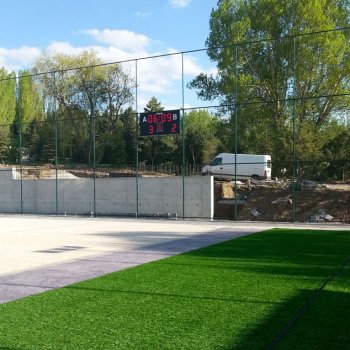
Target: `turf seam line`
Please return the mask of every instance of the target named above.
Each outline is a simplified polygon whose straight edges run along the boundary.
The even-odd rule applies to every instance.
[[[349,265],[350,261],[350,254],[334,271],[323,283],[313,294],[300,308],[291,318],[286,324],[284,328],[278,333],[267,347],[266,350],[270,350],[274,349],[277,345],[286,335],[292,327],[301,317],[314,302],[318,299],[325,288],[330,282],[334,280],[336,276],[337,276]]]

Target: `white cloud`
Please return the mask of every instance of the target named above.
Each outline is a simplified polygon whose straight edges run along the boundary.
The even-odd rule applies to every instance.
[[[212,67],[202,72],[208,75],[212,75],[213,77],[217,77],[218,75],[218,68],[216,67]]]
[[[135,59],[135,55],[119,48],[113,46],[109,46],[93,45],[77,47],[68,42],[54,42],[49,45],[45,51],[46,54],[53,55],[59,53],[70,55],[80,55],[83,51],[92,50],[96,52],[98,57],[105,63],[109,63],[126,61]]]
[[[76,47],[72,46],[69,42],[53,42],[46,48],[45,52],[49,55],[54,55],[58,53],[63,53],[69,55],[78,55],[82,53],[85,50],[91,48],[83,47]]]
[[[138,11],[136,14],[137,17],[146,18],[152,15],[152,13],[150,12],[144,12]]]
[[[152,96],[156,96],[166,108],[170,105],[174,106],[177,102],[179,108],[182,103],[182,71],[186,83],[201,72],[215,74],[216,70],[212,68],[204,70],[198,60],[199,56],[195,54],[176,54],[176,50],[172,48],[167,48],[162,44],[142,34],[124,30],[117,30],[107,29],[103,30],[92,29],[79,32],[86,34],[93,39],[90,46],[75,46],[69,42],[53,42],[45,49],[45,53],[52,55],[58,53],[62,53],[70,55],[77,55],[84,51],[93,49],[104,63],[129,61],[122,64],[123,68],[131,77],[136,78],[136,65],[137,67],[137,76],[139,108],[142,109]],[[32,47],[22,47],[15,49],[0,48],[0,67],[4,66],[9,70],[18,70],[30,67],[38,56],[43,53],[41,49]],[[162,57],[144,58],[158,55]],[[169,55],[163,56],[164,52]]]
[[[146,46],[150,46],[151,40],[147,41],[147,45],[141,36],[131,32],[126,35],[125,30],[123,36],[128,36],[135,39],[134,46],[138,46],[141,50],[136,53],[125,49],[124,42],[115,40],[114,45],[93,45],[81,47],[77,47],[68,42],[56,42],[52,43],[47,47],[46,51],[49,55],[53,55],[57,53],[62,53],[70,55],[76,55],[81,53],[85,50],[94,50],[102,61],[107,63],[112,62],[119,62],[137,59],[137,71],[139,92],[143,94],[147,94],[159,96],[172,92],[174,82],[181,81],[182,71],[181,54],[151,58],[141,59],[139,58],[160,55],[164,53],[149,50]],[[184,58],[184,65],[188,65],[187,73],[199,72],[200,68],[189,58]],[[124,68],[134,77],[136,77],[135,71],[136,67],[135,61],[122,63]],[[93,37],[99,38],[98,41],[108,41],[100,39],[104,35],[95,30]],[[137,44],[136,39],[141,37],[141,42]],[[173,53],[176,51],[168,49],[167,53]],[[109,44],[115,39],[108,39]]]
[[[103,30],[93,29],[82,31],[87,34],[100,43],[104,44],[111,45],[120,49],[133,53],[137,53],[144,50],[150,45],[151,39],[146,36],[142,34],[135,33],[127,30],[117,30],[105,29]]]
[[[170,3],[172,7],[179,8],[184,8],[188,6],[190,4],[191,0],[169,0]]]
[[[0,48],[0,67],[4,67],[11,72],[12,70],[17,71],[21,69],[25,69],[30,67],[33,63],[40,55],[42,53],[40,49],[33,47],[21,46],[23,47],[12,49]]]

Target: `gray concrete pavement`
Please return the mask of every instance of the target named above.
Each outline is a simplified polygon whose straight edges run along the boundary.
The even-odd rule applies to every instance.
[[[0,304],[24,297],[92,278],[194,249],[276,226],[276,224],[190,221],[125,219],[104,218],[59,217],[7,215],[0,215]],[[350,226],[323,226],[317,225],[310,228],[350,229]],[[310,225],[279,224],[278,226],[293,227],[310,227]]]
[[[198,222],[97,218],[2,215],[0,219],[0,303],[6,302],[102,275],[166,257],[253,232],[258,230],[251,227],[246,228],[228,229],[227,225],[213,222]]]

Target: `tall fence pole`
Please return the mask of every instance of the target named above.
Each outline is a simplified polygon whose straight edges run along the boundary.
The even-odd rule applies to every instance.
[[[234,143],[235,159],[235,163],[234,168],[235,166],[234,187],[234,219],[236,222],[237,218],[237,162],[238,140],[238,100],[238,47],[236,44],[235,49],[235,67],[234,71],[235,81],[234,104]]]
[[[136,58],[135,63],[135,102],[136,106],[135,107],[136,111],[135,115],[136,129],[136,218],[140,217],[139,216],[139,163],[138,142],[139,133],[138,112],[138,61]]]
[[[19,110],[17,115],[19,127],[19,152],[20,172],[20,213],[23,214],[23,160],[22,139],[22,115],[21,110]],[[17,92],[16,94],[18,100],[19,97],[19,89],[20,81],[21,77],[16,77],[16,86],[15,88]]]
[[[293,147],[292,145],[293,152],[293,156],[292,177],[292,222],[295,222],[295,198],[296,176],[296,101],[297,97],[296,82],[296,37],[293,37],[293,103],[292,116],[293,124],[292,122],[293,132]]]
[[[93,127],[93,216],[96,217],[96,123],[95,104],[96,100],[95,102],[96,97],[95,92],[95,71],[93,66],[92,69],[91,73],[92,77],[92,93],[93,97],[92,102],[92,108],[91,112]]]
[[[184,118],[185,120],[184,102],[185,104],[184,98],[185,100],[184,93],[184,55],[182,52],[181,56],[182,62],[182,121],[181,125],[182,129],[182,176],[182,188],[183,198],[182,202],[183,216],[183,221],[185,218],[185,168],[185,125]]]
[[[56,109],[56,75],[54,72],[53,75],[54,88],[53,105],[54,120],[55,126],[55,186],[56,206],[56,215],[57,217],[59,212],[58,193],[58,125]]]

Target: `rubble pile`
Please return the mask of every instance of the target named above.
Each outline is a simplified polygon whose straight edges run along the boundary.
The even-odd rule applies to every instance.
[[[317,213],[310,216],[310,222],[314,223],[318,223],[327,221],[329,222],[335,219],[334,218],[334,217],[328,214],[326,214],[326,210],[322,209],[319,209]]]
[[[232,219],[234,210],[233,206],[237,205],[238,220],[247,221],[257,221],[287,222],[292,221],[294,209],[294,220],[298,222],[324,223],[331,222],[339,222],[350,223],[350,184],[321,184],[314,181],[305,180],[294,183],[294,189],[292,181],[288,180],[281,181],[256,181],[250,180],[245,182],[237,182],[235,187],[234,181],[217,181],[215,185],[215,198],[214,217],[220,219]],[[236,187],[238,194],[233,193]]]

